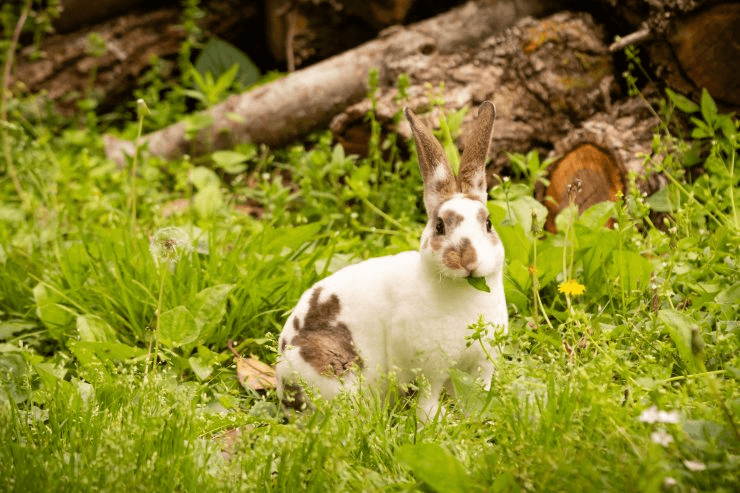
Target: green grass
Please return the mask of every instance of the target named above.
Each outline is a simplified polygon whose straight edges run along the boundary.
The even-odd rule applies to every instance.
[[[380,400],[375,395],[347,396],[318,404],[314,412],[287,417],[279,411],[273,390],[261,393],[240,387],[228,341],[234,340],[240,353],[275,362],[275,338],[295,301],[312,283],[349,262],[416,248],[422,224],[421,184],[415,159],[402,160],[410,148],[373,135],[369,159],[346,156],[326,132],[313,135],[305,145],[273,150],[244,144],[228,152],[167,162],[151,157],[138,158],[134,185],[130,166],[121,169],[104,158],[100,133],[62,125],[54,118],[30,120],[22,100],[11,100],[2,144],[12,153],[24,196],[6,179],[0,183],[0,488],[5,491],[598,491],[737,491],[740,487],[740,241],[737,119],[719,114],[707,93],[698,105],[669,92],[654,150],[665,158],[647,165],[666,174],[671,184],[650,198],[631,188],[619,202],[602,204],[582,214],[562,213],[557,234],[542,234],[543,208],[530,197],[544,165],[536,154],[511,156],[523,180],[505,183],[491,191],[490,214],[507,250],[506,287],[512,321],[489,393],[459,373],[452,375],[459,397],[448,402],[448,413],[423,426],[417,422],[414,399]],[[558,286],[570,279],[586,287],[582,295],[559,293]],[[471,344],[487,334],[484,324],[471,328]],[[159,118],[177,104],[149,105]],[[132,138],[139,122],[132,122],[119,132]],[[707,172],[694,180],[687,169],[699,165]],[[260,212],[258,219],[238,210],[245,204]],[[235,429],[241,434],[228,446],[224,437]],[[602,227],[608,217],[617,218],[614,230]],[[655,423],[650,408],[665,412]],[[184,199],[190,206],[174,207],[172,201]],[[678,118],[673,106],[692,116]]]

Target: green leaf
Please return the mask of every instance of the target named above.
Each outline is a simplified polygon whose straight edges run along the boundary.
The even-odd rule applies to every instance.
[[[484,411],[488,403],[487,394],[489,393],[484,390],[476,379],[470,374],[454,368],[450,368],[448,372],[454,389],[457,402],[468,415],[478,415]]]
[[[77,348],[83,348],[92,352],[102,360],[123,361],[143,356],[146,354],[146,349],[132,346],[117,342],[94,342],[76,341],[73,345]]]
[[[247,166],[242,163],[250,159],[254,156],[254,152],[250,155],[234,151],[215,151],[211,156],[216,165],[227,173],[234,174],[240,173],[247,169]]]
[[[470,491],[471,482],[464,468],[456,458],[445,449],[436,443],[421,443],[413,445],[404,445],[397,450],[396,455],[399,461],[411,469],[415,476],[425,483],[431,490],[441,493],[451,493],[458,492],[462,493]]]
[[[586,227],[591,230],[599,230],[604,227],[609,218],[613,216],[615,211],[615,203],[608,200],[597,203],[591,206],[582,213],[578,219],[578,223]]]
[[[14,352],[0,353],[0,403],[10,400],[16,403],[20,403],[26,400],[30,390],[30,378],[28,365],[21,354]]]
[[[116,331],[100,317],[93,315],[83,315],[78,317],[76,323],[79,336],[81,341],[94,342],[116,342]]]
[[[699,110],[699,106],[688,98],[680,94],[675,92],[668,88],[666,88],[666,92],[671,102],[680,110],[686,113],[693,113]]]
[[[38,316],[54,338],[60,340],[64,335],[64,330],[71,326],[75,318],[71,310],[59,303],[63,298],[44,283],[41,282],[33,288],[33,294],[36,305],[36,312]]]
[[[214,213],[223,207],[224,203],[223,195],[218,186],[209,186],[196,193],[193,199],[193,206],[195,210],[201,218],[208,218],[214,215]]]
[[[490,287],[487,285],[485,277],[474,277],[470,276],[466,278],[469,285],[473,287],[478,290],[485,292],[490,293]]]
[[[265,247],[265,251],[275,251],[280,252],[286,255],[293,252],[307,242],[316,240],[319,233],[322,227],[322,223],[312,223],[300,226],[281,228],[273,230],[273,236],[271,240]]]
[[[159,322],[159,338],[161,342],[170,347],[176,347],[195,342],[197,341],[200,333],[195,319],[191,312],[184,306],[182,305],[165,312],[161,314]]]
[[[643,289],[648,285],[653,267],[650,262],[637,252],[627,251],[614,251],[613,256],[617,270],[625,290],[630,291],[637,289]]]
[[[207,338],[215,327],[224,317],[226,310],[226,301],[230,292],[234,289],[234,284],[221,284],[206,288],[197,293],[193,301],[190,306],[203,339]]]
[[[717,121],[718,126],[721,130],[725,138],[730,139],[739,132],[738,131],[732,117],[729,115],[723,114],[718,116]]]
[[[195,187],[198,190],[202,190],[206,188],[214,186],[218,187],[220,185],[220,181],[215,172],[210,169],[200,166],[192,169],[189,174],[188,179]]]
[[[680,191],[674,184],[669,184],[656,192],[645,199],[645,203],[653,210],[657,212],[674,212],[681,206],[681,198]]]
[[[696,325],[694,321],[685,315],[673,309],[661,309],[658,314],[658,318],[665,326],[678,351],[681,358],[689,369],[693,370],[695,365],[694,358],[691,347],[691,341],[692,335],[691,328]]]
[[[715,298],[715,302],[722,304],[727,304],[736,305],[740,304],[740,283],[737,283],[732,286],[726,288],[721,291]]]
[[[717,117],[717,109],[716,105],[706,88],[703,88],[700,102],[701,104],[701,110],[702,116],[707,123],[708,123],[710,127],[713,127]]]
[[[214,365],[217,361],[217,355],[204,346],[198,346],[198,354],[189,358],[188,359],[189,366],[198,379],[202,381],[207,379],[212,374],[214,367]]]
[[[217,38],[212,38],[204,47],[202,51],[196,60],[194,67],[201,74],[212,73],[217,79],[234,65],[238,65],[238,70],[236,74],[236,79],[243,85],[250,85],[256,82],[259,78],[260,73],[257,67],[246,54],[234,46],[227,42]]]

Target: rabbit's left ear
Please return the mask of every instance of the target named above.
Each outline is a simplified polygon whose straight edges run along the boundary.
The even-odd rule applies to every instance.
[[[490,101],[486,101],[481,104],[473,130],[469,135],[466,141],[457,178],[457,187],[459,192],[476,198],[485,204],[487,199],[487,188],[485,172],[485,163],[493,131],[493,126],[496,114],[495,106]]]

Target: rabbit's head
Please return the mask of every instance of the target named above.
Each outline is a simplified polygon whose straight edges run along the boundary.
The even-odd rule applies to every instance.
[[[492,133],[495,116],[495,106],[486,100],[481,106],[472,133],[468,136],[461,159],[459,173],[455,176],[448,162],[443,148],[427,126],[408,107],[405,112],[414,136],[424,187],[424,201],[428,216],[428,221],[421,237],[421,254],[424,260],[442,276],[452,278],[500,276],[504,262],[504,248],[491,223],[486,205],[487,191],[485,163]]]

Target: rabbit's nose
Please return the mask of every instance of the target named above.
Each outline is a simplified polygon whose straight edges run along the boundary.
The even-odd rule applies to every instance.
[[[460,262],[461,266],[470,272],[472,272],[476,270],[479,264],[475,250],[472,246],[472,243],[468,240],[463,243],[460,253]]]

